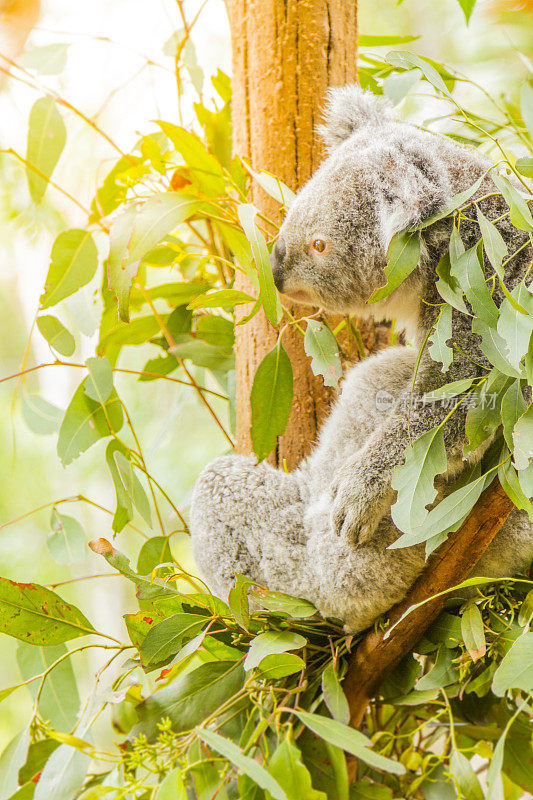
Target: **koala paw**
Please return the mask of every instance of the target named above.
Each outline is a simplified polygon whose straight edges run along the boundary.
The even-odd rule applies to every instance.
[[[332,503],[331,520],[333,529],[336,535],[355,545],[361,545],[371,540],[388,505],[387,492],[382,492],[380,487],[375,484],[367,485],[352,475],[344,476],[332,485]]]

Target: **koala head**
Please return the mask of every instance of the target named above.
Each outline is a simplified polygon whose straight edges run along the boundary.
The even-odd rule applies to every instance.
[[[461,181],[454,171],[455,149],[460,150],[453,142],[396,120],[389,102],[353,85],[330,91],[321,133],[330,154],[298,194],[282,226],[272,253],[272,269],[277,289],[294,299],[341,313],[371,314],[375,307],[364,305],[373,291],[386,283],[387,248],[393,234],[429,216],[452,197]],[[471,169],[465,186],[473,182]]]

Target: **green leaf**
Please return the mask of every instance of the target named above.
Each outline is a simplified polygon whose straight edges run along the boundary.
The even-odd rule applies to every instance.
[[[134,472],[133,464],[118,448],[114,453],[114,459],[126,494],[149,527],[151,526],[151,510],[149,501],[145,491],[142,485]]]
[[[410,532],[403,535],[390,545],[388,549],[397,549],[414,545],[427,540],[444,532],[452,532],[457,529],[473,507],[486,485],[487,476],[484,475],[456,490],[446,497],[431,510],[422,524]]]
[[[446,471],[447,461],[442,427],[436,427],[427,432],[410,444],[405,453],[405,464],[397,467],[393,473],[392,487],[398,491],[397,499],[391,510],[394,523],[401,530],[407,533],[420,526],[426,520],[428,513],[426,506],[434,501],[437,491],[434,486],[434,480],[437,475]]]
[[[88,397],[98,402],[103,406],[109,398],[113,389],[113,374],[110,362],[106,357],[88,358],[86,364],[89,374],[85,384],[85,392]]]
[[[521,380],[514,380],[503,396],[501,404],[501,420],[503,424],[503,431],[505,440],[511,452],[514,446],[513,439],[513,430],[519,418],[527,409],[521,386]]]
[[[476,0],[458,0],[459,5],[463,11],[467,24],[468,24],[476,3]]]
[[[280,321],[282,314],[281,304],[275,288],[268,250],[264,237],[255,223],[255,218],[258,212],[252,204],[242,204],[237,207],[238,217],[244,232],[250,244],[258,273],[261,299],[266,316],[272,325],[276,326]]]
[[[472,321],[472,331],[483,337],[479,345],[483,353],[489,360],[491,364],[504,374],[516,378],[521,377],[520,372],[509,364],[506,354],[507,348],[505,340],[494,329],[487,325],[480,319],[474,317]]]
[[[531,312],[527,314],[519,313],[511,302],[505,297],[501,304],[497,326],[497,331],[504,343],[504,355],[508,362],[519,372],[521,359],[528,353],[529,345],[533,331],[533,306],[532,297],[526,285],[522,283],[514,288],[510,294],[520,306],[527,308]]]
[[[533,85],[529,82],[525,82],[522,86],[520,100],[520,107],[522,118],[527,128],[530,137],[533,138]]]
[[[521,415],[516,424],[513,431],[513,437],[514,451],[513,455],[515,464],[518,470],[526,470],[533,459],[533,405],[530,405],[525,413]]]
[[[533,178],[533,157],[523,157],[516,160],[515,166],[516,170],[521,174],[529,178]],[[531,119],[532,131],[533,129],[533,111],[531,115]],[[530,91],[533,97],[533,90]]]
[[[474,662],[478,660],[484,656],[486,652],[486,645],[484,629],[481,613],[477,605],[473,601],[466,606],[461,618],[461,629],[463,641],[468,652]]]
[[[533,231],[533,218],[526,201],[506,177],[499,175],[493,171],[491,176],[494,183],[503,196],[510,209],[510,219],[512,224],[518,229],[530,232]]]
[[[208,618],[202,615],[187,613],[175,614],[151,627],[141,645],[140,652],[144,664],[159,664],[166,661],[180,650],[184,641],[195,637],[207,624]]]
[[[438,264],[436,270],[439,279],[436,284],[436,288],[444,301],[463,313],[467,314],[468,312],[466,305],[463,298],[463,292],[455,278],[451,274],[450,253],[446,253],[441,259]]]
[[[42,309],[52,306],[69,296],[91,281],[95,274],[98,264],[98,252],[90,232],[80,229],[72,229],[63,232],[57,237],[52,247],[51,260],[46,279],[43,293],[40,298],[40,304]]]
[[[274,778],[285,793],[287,800],[327,800],[327,796],[324,792],[315,790],[312,785],[311,776],[307,768],[302,761],[302,755],[299,749],[289,740],[284,740],[278,746],[268,761],[267,769],[269,774]],[[271,800],[272,796],[267,789],[267,799]]]
[[[155,568],[159,564],[172,562],[172,555],[168,537],[164,536],[156,536],[150,538],[144,543],[138,556],[137,571],[143,575],[151,573]]]
[[[317,610],[309,601],[293,597],[284,593],[264,590],[254,590],[254,594],[258,596],[259,601],[264,608],[276,613],[280,613],[289,617],[297,619],[301,619],[308,618],[317,614]]]
[[[34,433],[40,435],[48,435],[56,432],[59,427],[63,415],[63,411],[39,396],[35,394],[23,395],[22,406],[22,413],[25,421],[29,429]]]
[[[55,508],[52,511],[50,523],[53,532],[47,537],[47,547],[50,554],[55,561],[60,564],[75,564],[83,561],[87,554],[85,533],[83,528],[77,520],[69,516],[60,514]]]
[[[518,623],[523,626],[528,627],[530,623],[533,618],[533,590],[528,592],[528,593],[525,599],[520,608],[518,616]]]
[[[420,69],[416,68],[400,73],[392,73],[383,80],[383,94],[395,105],[399,104],[416,84],[422,76]],[[359,36],[359,43],[361,38]]]
[[[90,762],[88,755],[66,744],[60,746],[51,756],[47,762],[38,781],[33,800],[73,800],[78,797],[84,782]]]
[[[187,800],[187,793],[180,768],[176,768],[164,778],[159,787],[155,796],[155,800]]]
[[[330,662],[323,672],[321,683],[324,700],[333,718],[345,724],[349,724],[350,720],[350,712],[347,700],[338,677],[334,664]]]
[[[50,315],[38,316],[36,322],[39,330],[42,335],[48,342],[51,347],[63,356],[71,356],[75,350],[75,341],[73,336],[61,322],[56,318]]]
[[[447,97],[452,97],[443,80],[435,68],[426,60],[408,51],[390,51],[385,58],[388,63],[398,67],[407,68],[412,68],[416,67],[420,69],[427,81],[440,91]]]
[[[127,323],[119,322],[117,325],[104,332],[99,342],[97,350],[99,354],[103,354],[108,349],[125,345],[137,345],[145,342],[160,333],[160,329],[159,324],[156,318],[151,315],[136,318]]]
[[[46,762],[50,756],[59,746],[59,742],[49,738],[40,740],[31,744],[29,748],[27,759],[23,767],[19,771],[19,784],[24,784],[30,781],[36,774],[41,772]]]
[[[256,761],[243,753],[234,743],[223,737],[213,731],[204,729],[197,729],[197,735],[212,749],[218,752],[232,763],[242,772],[247,775],[262,788],[269,792],[272,798],[276,800],[288,800],[287,796],[284,791],[275,779]]]
[[[234,289],[224,289],[219,291],[209,292],[193,299],[188,306],[189,309],[207,308],[232,308],[237,305],[257,302],[256,299],[248,294]]]
[[[473,195],[478,191],[481,185],[486,178],[486,174],[482,174],[469,188],[458,193],[451,199],[449,203],[444,206],[439,210],[416,226],[419,231],[432,225],[437,221],[449,216],[455,211],[468,202]]]
[[[417,691],[426,691],[430,689],[442,688],[454,683],[458,680],[459,674],[453,663],[453,652],[443,644],[439,647],[436,660],[430,671],[419,679],[416,686]]]
[[[152,694],[136,707],[140,721],[131,732],[134,737],[142,733],[152,742],[160,732],[157,725],[161,718],[170,717],[174,732],[180,732],[192,729],[220,707],[228,699],[241,689],[244,681],[244,671],[239,663],[225,661],[216,661],[202,664],[193,671],[184,675],[166,687]]]
[[[299,634],[288,631],[267,631],[260,634],[252,640],[243,666],[246,671],[253,669],[261,664],[262,660],[268,655],[284,653],[288,651],[305,647],[307,640]]]
[[[113,518],[112,527],[114,532],[120,532],[133,517],[133,507],[130,499],[125,489],[117,466],[115,460],[115,453],[119,450],[126,458],[129,452],[124,445],[113,438],[106,447],[106,460],[113,482],[116,495],[116,510]]]
[[[54,667],[47,677],[39,698],[39,713],[44,720],[48,720],[56,730],[67,732],[71,730],[76,721],[80,705],[80,699],[70,657],[66,658]],[[17,646],[17,660],[22,677],[25,680],[42,673],[51,666],[54,662],[67,653],[67,648],[63,645],[51,647],[44,647],[22,642]],[[39,681],[35,681],[27,686],[35,700],[39,685]]]
[[[428,350],[433,361],[442,363],[442,372],[446,372],[452,363],[453,355],[453,350],[446,342],[452,338],[452,310],[451,306],[444,306],[440,312],[429,341],[429,346]]]
[[[104,406],[88,397],[85,390],[87,377],[77,389],[65,413],[58,437],[57,452],[64,465],[68,465],[93,444],[101,438],[109,436],[112,429],[115,433],[119,431],[123,423],[123,413],[120,401],[114,390]]]
[[[351,786],[350,795],[350,800],[392,800],[393,796],[391,787],[369,782],[368,780],[355,781]],[[425,795],[426,800],[428,800],[427,795]],[[439,800],[444,800],[444,798],[439,798]],[[453,799],[455,800],[455,794]]]
[[[305,668],[305,663],[301,657],[291,653],[285,653],[277,655],[269,655],[264,658],[258,668],[259,673],[258,677],[265,680],[276,680],[298,672],[302,672]]]
[[[35,645],[56,645],[94,632],[93,626],[75,606],[66,602],[51,590],[34,583],[16,583],[0,576],[0,632]]]
[[[30,111],[27,142],[27,160],[31,166],[27,166],[27,177],[30,194],[34,204],[39,204],[42,200],[50,178],[55,168],[66,142],[66,128],[53,97],[44,97],[37,100]]]
[[[195,800],[213,800],[214,794],[217,800],[228,800],[228,796],[225,786],[220,787],[221,781],[220,775],[216,763],[212,763],[206,756],[200,740],[196,736],[188,752],[188,759],[194,782],[194,788],[196,796]]]
[[[451,275],[457,280],[464,292],[474,314],[490,326],[495,327],[498,319],[498,309],[486,284],[484,272],[480,263],[477,245],[460,255],[456,262],[452,260]]]
[[[450,761],[450,771],[459,790],[461,797],[465,800],[484,800],[484,794],[476,774],[469,760],[459,751],[454,748]]]
[[[69,43],[54,43],[38,47],[35,47],[23,53],[17,59],[18,64],[25,69],[31,69],[36,71],[42,75],[56,75],[62,72],[66,64]]]
[[[291,362],[279,339],[276,346],[265,357],[259,366],[255,375],[250,398],[252,415],[251,436],[254,451],[260,461],[264,459],[276,445],[277,436],[282,434],[286,427],[292,406],[293,392],[293,378]]]
[[[516,471],[511,462],[508,460],[498,466],[498,477],[505,492],[512,501],[516,507],[527,512],[530,519],[533,523],[533,507],[528,497],[526,497],[523,491]],[[508,455],[507,448],[504,448],[502,457],[504,458]]]
[[[249,579],[239,573],[236,577],[235,585],[230,591],[228,597],[228,601],[230,609],[235,619],[240,626],[246,630],[250,619],[248,593],[250,586],[254,583]]]
[[[508,255],[508,250],[505,242],[497,227],[485,217],[480,208],[476,206],[477,217],[483,240],[483,244],[489,261],[499,276],[503,277],[502,263],[504,258]]]
[[[5,748],[0,757],[0,800],[8,800],[16,791],[18,787],[18,774],[19,770],[24,764],[26,760],[30,742],[30,735],[29,728],[26,728],[12,739]]]
[[[319,737],[353,755],[373,768],[399,775],[405,774],[405,767],[400,763],[385,757],[371,749],[372,742],[359,731],[340,722],[323,716],[302,711],[294,711],[295,714],[303,724]]]
[[[430,403],[439,401],[443,399],[450,399],[466,392],[472,385],[475,379],[473,378],[468,379],[453,381],[437,389],[423,395],[424,402]]]
[[[139,210],[133,206],[128,208],[113,224],[110,234],[110,249],[108,263],[109,288],[116,294],[120,317],[124,322],[129,322],[129,296],[132,280],[137,274],[142,257],[167,235],[201,207],[201,202],[194,198],[175,192],[161,192],[149,198]]]
[[[241,160],[241,162],[244,167],[259,185],[268,195],[287,208],[291,206],[295,198],[295,194],[277,177],[265,171],[255,172],[245,161]]]
[[[311,365],[314,374],[323,376],[325,386],[338,386],[339,380],[343,375],[338,344],[333,334],[327,325],[314,319],[308,319],[304,340],[305,353],[312,358]]]
[[[533,633],[526,632],[516,640],[499,665],[494,675],[492,690],[498,696],[502,696],[510,689],[520,689],[530,693],[533,689]]]
[[[358,42],[360,46],[365,47],[388,46],[399,44],[405,44],[419,39],[421,37],[416,35],[398,36],[366,35],[360,35],[358,38]]]
[[[218,197],[226,194],[226,187],[222,168],[218,160],[208,152],[205,146],[196,135],[185,129],[167,122],[158,121],[159,126],[168,137],[176,149],[181,155],[189,171],[191,178],[201,191],[210,197]]]
[[[400,285],[417,266],[420,256],[420,234],[416,231],[401,231],[393,236],[388,246],[387,257],[388,262],[385,271],[387,282],[384,286],[374,291],[366,303],[371,304],[381,301]]]

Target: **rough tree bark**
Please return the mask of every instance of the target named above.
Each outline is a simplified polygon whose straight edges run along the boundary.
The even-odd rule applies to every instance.
[[[250,160],[254,169],[263,169],[278,175],[292,190],[296,190],[309,178],[324,155],[315,133],[317,118],[327,87],[356,81],[357,3],[340,0],[226,0],[231,25],[233,56],[233,116],[235,152]],[[294,378],[294,402],[287,430],[279,440],[277,451],[271,458],[272,463],[282,465],[284,458],[290,469],[297,465],[315,440],[320,423],[328,409],[331,394],[324,388],[322,378],[313,376],[303,349],[303,339],[297,331],[290,329],[284,334],[283,343],[292,363]],[[277,334],[260,311],[250,323],[237,329],[237,452],[251,453],[249,398],[254,375],[260,362],[276,343]],[[279,206],[259,189],[254,189],[253,202],[271,219],[277,219]],[[309,314],[309,308],[294,306],[291,312],[298,317]],[[238,276],[237,289],[251,290],[245,278]]]

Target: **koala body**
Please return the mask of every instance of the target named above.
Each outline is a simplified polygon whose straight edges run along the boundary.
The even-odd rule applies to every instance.
[[[373,291],[386,283],[387,245],[394,234],[431,216],[488,171],[490,164],[473,151],[444,138],[395,120],[385,102],[353,86],[332,91],[322,134],[331,153],[296,198],[282,226],[271,258],[276,287],[295,299],[337,312],[396,319],[398,327],[404,327],[415,348],[392,348],[357,365],[348,373],[338,400],[310,457],[289,475],[264,463],[256,466],[253,458],[230,456],[220,458],[204,470],[195,487],[191,509],[191,534],[197,565],[215,593],[225,597],[239,572],[273,589],[304,597],[314,603],[323,615],[342,619],[350,631],[361,630],[405,595],[425,564],[423,546],[388,551],[387,547],[399,536],[389,513],[395,494],[391,487],[393,469],[403,462],[407,444],[443,421],[449,411],[441,405],[422,404],[410,410],[401,394],[413,388],[416,395],[428,393],[449,382],[483,375],[491,365],[480,348],[468,314],[452,310],[453,361],[445,374],[424,347],[443,302],[436,288],[435,266],[448,248],[452,222],[445,218],[423,229],[420,263],[407,280],[379,304],[365,305]],[[476,572],[490,576],[511,574],[527,565],[533,556],[533,527],[523,513],[514,511],[479,564]],[[478,201],[484,215],[496,222],[510,253],[527,244],[506,268],[506,284],[510,290],[524,277],[532,254],[525,235],[510,225],[502,197],[492,196]],[[440,482],[441,497],[462,469],[466,410],[461,405],[443,426],[449,469]],[[478,224],[462,219],[460,233],[465,248],[473,247],[479,238]],[[495,188],[489,176],[483,179],[476,198],[494,193]],[[393,399],[385,411],[375,403],[378,392]],[[484,447],[469,456],[469,465],[483,457]],[[498,305],[503,298],[498,283],[492,295]],[[418,348],[424,348],[414,379]]]

